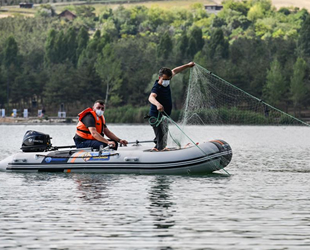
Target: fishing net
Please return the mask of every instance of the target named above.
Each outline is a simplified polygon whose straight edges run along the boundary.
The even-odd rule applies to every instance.
[[[185,103],[179,123],[174,123],[169,117],[169,128],[168,145],[181,147],[185,144],[191,142],[188,137],[192,135],[188,128],[193,132],[193,128],[191,125],[242,125],[263,125],[270,126],[279,125],[310,126],[307,123],[270,105],[262,100],[253,96],[228,82],[197,64],[191,70],[191,75],[189,80]]]

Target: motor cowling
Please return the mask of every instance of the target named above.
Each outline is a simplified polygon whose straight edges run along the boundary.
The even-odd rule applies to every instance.
[[[231,152],[227,154],[226,154],[221,157],[221,165],[224,167],[226,167],[230,162],[232,158],[232,150],[229,144],[223,140],[222,140],[216,139],[218,140],[211,140],[212,143],[216,145],[220,152]]]
[[[23,152],[43,152],[48,150],[52,147],[51,140],[52,138],[47,134],[42,133],[37,131],[30,130],[26,132],[23,139],[22,146],[21,148]]]

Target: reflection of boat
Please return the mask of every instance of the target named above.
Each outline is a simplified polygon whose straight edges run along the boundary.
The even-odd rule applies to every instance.
[[[28,131],[25,136],[22,148],[23,152],[11,156],[1,161],[0,166],[0,171],[37,172],[60,172],[111,173],[154,174],[194,174],[211,173],[227,166],[232,158],[232,152],[229,144],[221,140],[210,141],[199,144],[199,147],[194,145],[186,148],[160,152],[151,152],[148,147],[140,145],[139,143],[126,147],[120,147],[117,151],[110,149],[106,149],[95,151],[90,148],[78,149],[59,149],[62,147],[52,147],[49,135],[44,134],[34,131]]]
[[[175,225],[175,221],[173,217],[175,211],[174,209],[170,209],[174,204],[172,200],[170,185],[174,180],[166,176],[161,175],[161,176],[157,175],[152,181],[152,185],[148,192],[148,196],[151,204],[147,207],[153,219],[154,229],[167,229]]]

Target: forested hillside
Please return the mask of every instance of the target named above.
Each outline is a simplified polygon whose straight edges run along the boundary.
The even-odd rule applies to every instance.
[[[97,15],[93,6],[72,6],[68,8],[78,15],[72,22],[54,17],[52,7],[48,5],[41,6],[34,18],[10,17],[0,19],[0,106],[8,108],[31,108],[33,99],[46,108],[52,116],[63,102],[68,113],[75,116],[78,111],[91,104],[96,99],[108,99],[109,109],[118,108],[121,116],[126,111],[147,106],[147,99],[158,70],[161,66],[174,67],[193,60],[214,73],[250,93],[276,106],[291,112],[305,110],[310,104],[309,88],[310,32],[310,18],[307,10],[295,8],[281,8],[277,10],[273,7],[270,0],[249,0],[245,1],[227,0],[223,2],[224,9],[216,15],[208,15],[201,4],[193,4],[191,9],[163,9],[159,7],[148,8],[141,6],[126,8],[121,6],[113,10],[108,7],[102,7]],[[172,80],[174,108],[181,110],[189,75],[188,71]],[[146,109],[142,108],[141,117]]]

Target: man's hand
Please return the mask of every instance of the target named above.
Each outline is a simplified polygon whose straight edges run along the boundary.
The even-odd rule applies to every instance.
[[[108,144],[109,146],[114,148],[116,146],[114,141],[109,141]]]
[[[122,139],[118,142],[121,144],[125,146],[127,146],[128,142],[128,141]]]
[[[187,67],[191,67],[195,66],[195,63],[194,62],[191,62],[187,64],[189,66]]]
[[[163,104],[162,106],[159,102],[156,106],[157,106],[157,110],[161,112],[165,111],[164,110]]]

